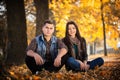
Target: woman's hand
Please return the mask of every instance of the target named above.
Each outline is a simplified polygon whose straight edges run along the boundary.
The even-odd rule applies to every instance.
[[[79,60],[77,60],[80,64],[80,70],[85,70],[85,66],[83,62]]]
[[[35,53],[34,52],[34,56],[33,56],[37,65],[43,65],[44,63],[43,59],[42,58],[39,54]]]
[[[86,72],[89,68],[91,66],[87,64],[87,61],[84,61],[85,70]]]
[[[87,71],[89,69],[90,65],[86,64],[84,64],[85,66],[85,71]]]

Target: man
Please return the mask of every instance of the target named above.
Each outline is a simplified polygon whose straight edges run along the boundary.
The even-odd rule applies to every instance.
[[[54,31],[55,28],[53,23],[49,20],[46,20],[43,25],[42,30],[42,34],[34,38],[29,45],[27,49],[27,53],[26,58],[25,60],[26,64],[33,74],[34,74],[38,71],[42,71],[42,69],[44,69],[50,71],[50,72],[54,71],[56,71],[54,72],[59,71],[66,61],[67,57],[66,52],[67,54],[67,48],[63,42],[59,39],[57,38],[53,35]]]

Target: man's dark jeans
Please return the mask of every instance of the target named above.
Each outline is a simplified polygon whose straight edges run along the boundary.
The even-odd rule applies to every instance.
[[[27,67],[31,70],[32,74],[34,74],[38,71],[42,71],[44,69],[49,71],[50,72],[55,72],[59,71],[66,62],[66,61],[68,57],[68,55],[64,55],[61,60],[61,66],[57,67],[56,67],[52,64],[54,64],[54,61],[48,62],[46,62],[42,65],[36,65],[35,59],[33,57],[27,56],[26,56],[25,60]]]

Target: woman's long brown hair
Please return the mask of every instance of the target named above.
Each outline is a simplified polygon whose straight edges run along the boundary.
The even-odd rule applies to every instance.
[[[69,31],[68,27],[69,29],[69,25],[73,24],[75,26],[76,30],[76,34],[75,35],[80,41],[81,43],[81,37],[77,24],[73,21],[69,21],[68,23],[67,21],[66,27],[65,38],[63,40],[67,47],[68,47],[69,51],[70,54],[72,51],[71,47],[72,45],[70,41],[69,34],[68,29]]]

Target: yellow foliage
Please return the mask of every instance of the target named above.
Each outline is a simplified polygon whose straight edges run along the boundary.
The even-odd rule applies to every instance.
[[[115,3],[115,8],[116,10],[120,10],[120,0],[116,0]]]
[[[117,45],[118,41],[117,38],[119,37],[119,33],[115,31],[115,28],[114,30],[112,26],[107,26],[109,27],[107,31],[107,42],[109,45],[110,46],[114,48],[115,49],[117,49]]]
[[[102,0],[103,3],[109,2],[109,0]]]
[[[60,38],[63,38],[65,35],[66,21],[65,20],[61,20],[60,23],[59,22],[56,26],[56,36]]]
[[[96,8],[100,8],[101,7],[100,0],[95,0],[94,3],[94,7]]]
[[[52,3],[50,3],[50,9],[51,9],[53,13],[55,18],[54,18],[56,22],[56,36],[60,38],[63,38],[65,35],[65,26],[67,22],[67,21],[72,20],[76,22],[80,31],[81,36],[84,36],[87,42],[94,42],[96,39],[101,40],[103,39],[103,24],[101,20],[101,4],[100,0],[79,0],[81,1],[77,0],[52,0]],[[110,37],[110,39],[113,38],[117,38],[118,36],[118,32],[114,32],[116,31],[112,28],[110,29],[108,28],[111,27],[105,24],[106,31],[106,35],[111,29],[112,33],[110,36],[107,35],[107,38]],[[107,13],[111,13],[111,10],[109,6],[107,5],[103,7],[105,8],[103,9],[105,22],[109,21],[109,16],[108,18],[105,14],[105,12]],[[109,2],[109,0],[102,0],[103,4]],[[111,42],[113,42],[112,40]],[[114,46],[116,46],[115,44]]]
[[[27,40],[28,44],[29,44],[31,40],[35,37],[35,33],[36,29],[33,23],[32,23],[28,21],[27,22],[27,27],[28,25],[27,30],[27,34],[28,38],[27,36],[28,40],[28,42]]]
[[[109,40],[107,38],[107,44],[108,42],[109,46],[114,47],[112,48],[117,49],[117,45],[118,41],[114,38],[113,38]]]

